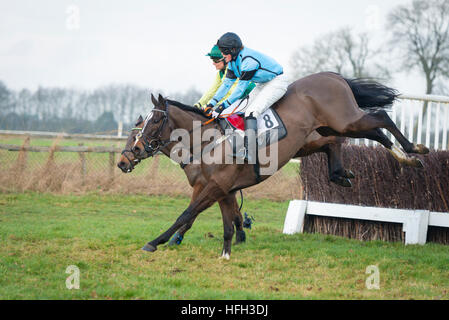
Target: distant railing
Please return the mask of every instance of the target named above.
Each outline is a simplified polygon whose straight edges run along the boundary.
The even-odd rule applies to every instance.
[[[392,107],[389,114],[400,130],[410,141],[419,144],[423,143],[428,147],[437,150],[449,150],[448,142],[449,126],[449,97],[445,96],[429,95],[404,95],[399,96],[398,100]],[[377,145],[377,143],[373,143],[366,139],[355,139],[354,144]],[[395,138],[388,132],[384,131],[391,140],[397,143]]]
[[[28,136],[36,138],[46,138],[51,139],[56,138],[69,139],[92,140],[106,140],[123,141],[127,139],[127,136],[122,136],[120,131],[120,135],[106,135],[84,134],[70,134],[58,132],[34,131],[7,130],[0,130],[0,135],[23,136]]]

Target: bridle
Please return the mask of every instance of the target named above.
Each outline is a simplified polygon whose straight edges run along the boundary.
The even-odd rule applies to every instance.
[[[126,153],[132,153],[134,156],[134,152],[132,150],[128,149],[124,149],[123,151],[122,149],[121,155],[122,155],[127,159],[131,166],[131,170],[134,170],[135,164],[136,166],[139,162],[140,164],[141,159],[136,158],[133,160],[130,159]],[[142,130],[142,128],[136,127],[132,129],[131,128],[131,132],[133,130]]]
[[[170,138],[166,140],[162,140],[162,135],[165,125],[168,123],[171,128],[169,121],[168,104],[166,100],[165,105],[165,110],[153,109],[147,116],[143,128],[133,128],[141,131],[135,136],[135,140],[134,147],[138,143],[136,142],[141,141],[145,151],[148,155],[146,158],[154,156],[158,152],[165,148],[169,144],[173,142]],[[154,134],[150,136],[146,136],[144,133],[146,127],[150,121],[153,112],[160,112],[164,115],[156,121],[153,121],[153,123],[158,123],[162,120],[162,124],[158,128]],[[131,152],[135,155],[134,151],[126,149],[121,152],[128,160],[131,164],[132,168],[141,161],[141,159],[137,159],[131,162],[125,152]],[[209,124],[211,121],[209,120],[202,124],[202,126]],[[190,134],[193,130],[193,129],[189,131]],[[211,120],[215,120],[213,117]]]
[[[131,166],[131,170],[134,170],[135,164],[136,166],[139,162],[140,164],[141,159],[135,158],[137,159],[131,160],[126,154],[126,152],[129,152],[134,154],[132,150],[126,149],[124,149],[121,153],[128,161],[129,162]]]
[[[158,128],[154,135],[148,137],[143,133],[151,117],[150,116],[151,112],[146,118],[145,123],[141,131],[136,135],[135,140],[136,138],[136,143],[141,139],[144,149],[150,157],[155,155],[159,151],[171,143],[171,139],[162,140],[162,133],[165,126],[168,121],[169,117],[168,112],[168,107],[166,103],[166,110],[153,109],[152,112],[156,111],[163,113],[163,117],[157,121],[153,121],[153,123],[159,123],[162,119],[162,124]]]

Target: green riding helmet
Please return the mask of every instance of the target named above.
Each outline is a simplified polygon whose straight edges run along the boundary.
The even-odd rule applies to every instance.
[[[214,45],[209,53],[206,54],[206,56],[208,56],[212,59],[223,59],[223,56],[218,46],[216,45]]]

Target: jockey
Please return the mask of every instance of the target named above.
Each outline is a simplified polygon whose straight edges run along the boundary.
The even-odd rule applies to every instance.
[[[257,51],[244,47],[240,38],[234,33],[228,32],[220,37],[217,44],[225,60],[228,64],[228,68],[225,80],[207,106],[214,109],[212,116],[216,118],[227,108],[237,100],[247,88],[251,81],[257,84],[250,96],[249,105],[245,112],[245,136],[244,141],[245,151],[243,157],[250,163],[256,163],[257,133],[257,117],[267,110],[270,106],[280,99],[285,93],[289,84],[288,78],[283,73],[283,67],[273,59]],[[221,102],[232,86],[238,77],[240,80],[231,95],[223,102]]]
[[[205,55],[211,58],[213,64],[218,71],[212,86],[208,89],[194,106],[202,109],[206,106],[208,101],[212,99],[222,84],[224,79],[226,78],[227,68],[228,63],[226,62],[219,49],[217,45],[214,45],[210,52]],[[221,103],[231,95],[237,85],[239,81],[238,82],[238,78],[231,87],[227,94],[222,98],[219,104]],[[240,99],[242,99],[248,95],[252,91],[256,85],[251,82],[243,93]]]

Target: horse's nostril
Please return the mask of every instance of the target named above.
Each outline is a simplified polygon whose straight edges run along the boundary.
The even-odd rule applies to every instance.
[[[133,147],[132,151],[136,153],[139,153],[140,152],[140,148],[138,146],[134,146],[136,147]]]
[[[125,164],[122,160],[121,162],[118,163],[118,167],[121,168],[126,165]]]

